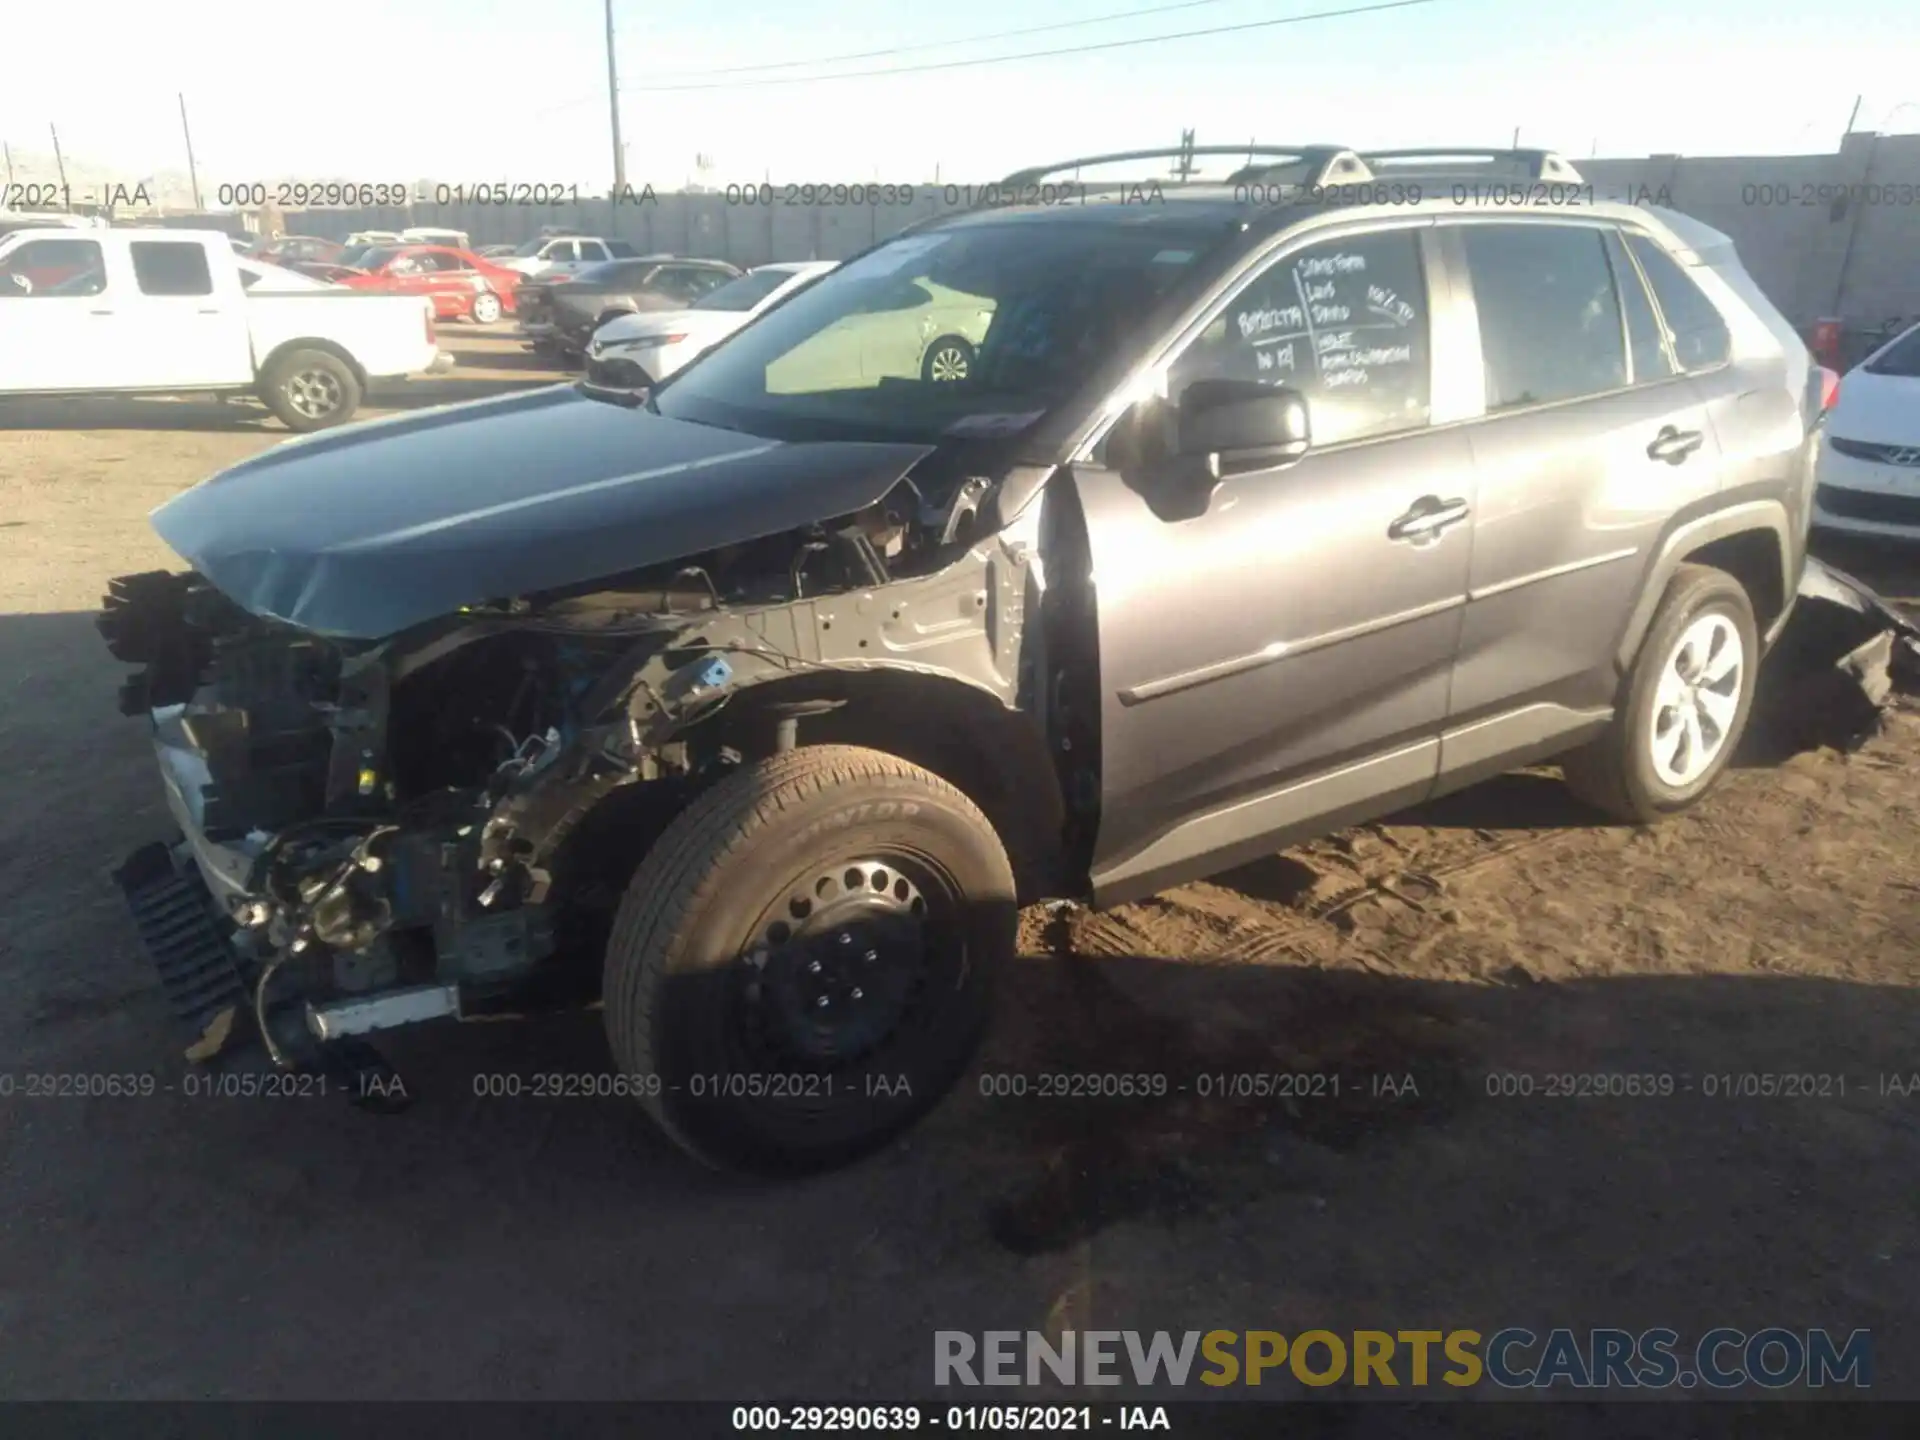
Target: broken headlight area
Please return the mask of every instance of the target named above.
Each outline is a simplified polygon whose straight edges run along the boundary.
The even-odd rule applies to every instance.
[[[477,606],[381,641],[335,640],[249,613],[193,574],[148,573],[114,581],[97,625],[116,658],[140,668],[122,689],[122,710],[147,717],[179,841],[139,852],[119,879],[177,1012],[201,1034],[260,1032],[279,1063],[297,1064],[337,1040],[428,1018],[583,999],[597,984],[600,943],[640,847],[694,790],[739,761],[742,749],[790,745],[798,718],[834,709],[836,676],[874,664],[938,667],[1012,702],[1026,561],[1018,551],[970,536],[985,484],[967,481],[932,511],[915,489],[841,522],[718,549],[665,566],[542,595]],[[727,710],[742,690],[774,680],[802,694],[759,708]]]

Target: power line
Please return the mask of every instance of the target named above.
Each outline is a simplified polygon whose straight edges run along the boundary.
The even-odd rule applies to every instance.
[[[645,94],[792,85],[948,70],[1125,48],[1337,18],[1402,9],[1434,3],[1434,0],[1387,0],[1381,3],[1197,30],[1006,55],[853,71],[830,75],[633,87],[636,92]]]
[[[1180,0],[1180,3],[1157,5],[1095,17],[944,40],[818,58],[686,72],[652,72],[663,77],[694,79],[832,64],[898,55],[1110,23],[1121,20],[1218,4],[1223,0]],[[638,79],[648,78],[644,73]]]

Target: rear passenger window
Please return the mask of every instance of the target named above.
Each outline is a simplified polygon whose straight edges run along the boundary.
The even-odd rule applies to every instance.
[[[197,243],[167,242],[133,242],[129,247],[138,287],[143,294],[154,296],[204,296],[213,293],[212,279],[204,249]]]
[[[1625,314],[1633,383],[1638,384],[1671,377],[1678,372],[1664,341],[1660,324],[1648,296],[1645,284],[1617,232],[1608,231],[1606,235],[1607,251]]]
[[[1620,310],[1601,230],[1593,227],[1538,225],[1464,225],[1461,232],[1477,309],[1486,380],[1486,405],[1489,413],[1608,392],[1626,386],[1628,371]]]
[[[1721,364],[1730,358],[1730,335],[1722,316],[1680,265],[1659,246],[1643,236],[1628,237],[1628,243],[1646,275],[1664,319],[1676,358],[1684,370],[1695,371]]]
[[[1169,395],[1176,400],[1186,385],[1203,378],[1244,379],[1294,387],[1306,397],[1316,445],[1388,434],[1422,427],[1428,422],[1430,398],[1427,297],[1416,235],[1410,229],[1312,245],[1277,262],[1248,285],[1174,363],[1169,372]]]

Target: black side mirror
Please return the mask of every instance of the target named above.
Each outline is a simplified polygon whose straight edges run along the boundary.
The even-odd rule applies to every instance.
[[[1309,448],[1311,436],[1306,398],[1293,388],[1232,379],[1202,379],[1189,384],[1180,396],[1177,415],[1177,445],[1180,455],[1200,464],[1208,477],[1216,481],[1229,475],[1277,468],[1300,458]]]
[[[0,293],[0,297],[13,297],[30,295],[33,291],[32,282],[23,274],[11,273],[0,277]]]

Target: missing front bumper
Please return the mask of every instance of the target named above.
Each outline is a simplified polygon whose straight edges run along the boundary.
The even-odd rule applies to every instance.
[[[198,867],[179,853],[181,846],[156,841],[131,854],[114,875],[129,908],[144,950],[157,970],[167,999],[176,1016],[198,1035],[207,1036],[227,1012],[236,1011],[248,1004],[248,993],[232,941],[233,927],[223,916]]]

